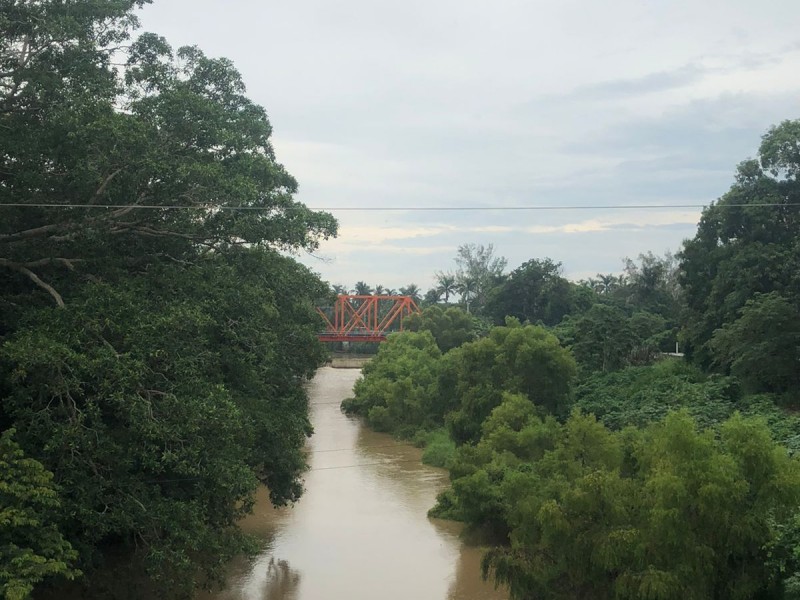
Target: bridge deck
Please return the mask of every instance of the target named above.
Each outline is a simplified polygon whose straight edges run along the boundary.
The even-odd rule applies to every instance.
[[[319,341],[324,342],[382,342],[386,340],[386,335],[378,333],[376,334],[343,334],[332,332],[325,332],[317,334]]]

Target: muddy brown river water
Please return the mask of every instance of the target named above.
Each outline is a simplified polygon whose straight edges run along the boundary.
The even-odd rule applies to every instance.
[[[311,385],[311,416],[315,432],[309,443],[311,469],[305,476],[306,493],[294,507],[272,509],[264,492],[260,494],[254,513],[242,523],[243,528],[263,541],[262,551],[254,561],[241,561],[232,565],[227,590],[201,597],[205,600],[504,600],[508,596],[480,578],[481,549],[465,545],[459,537],[460,526],[456,523],[429,519],[426,515],[438,492],[447,486],[447,472],[420,463],[421,450],[365,428],[359,420],[347,417],[339,410],[340,401],[349,396],[360,370],[325,367],[319,370]]]

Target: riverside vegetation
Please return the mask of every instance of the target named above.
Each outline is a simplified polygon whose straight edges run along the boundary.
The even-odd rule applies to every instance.
[[[410,322],[411,332],[394,334],[365,368],[343,410],[363,416],[372,427],[427,445],[424,460],[449,469],[451,482],[430,515],[461,520],[492,543],[483,561],[484,574],[507,586],[514,599],[800,599],[800,462],[795,456],[800,439],[800,278],[800,121],[787,121],[771,129],[763,138],[758,158],[740,164],[732,189],[704,211],[697,232],[676,257],[647,255],[626,263],[624,276],[605,275],[577,284],[564,280],[553,260],[532,260],[504,276],[503,261],[491,263],[491,249],[462,246],[459,255],[484,256],[446,281],[472,278],[472,287],[460,307],[430,306]],[[686,357],[665,356],[678,340]]]
[[[258,484],[266,484],[275,505],[298,499],[306,460],[303,448],[311,429],[304,383],[325,360],[325,351],[316,340],[318,321],[313,304],[329,290],[318,277],[279,250],[310,249],[337,231],[335,219],[292,200],[298,184],[274,158],[266,112],[247,98],[241,77],[227,60],[207,58],[196,46],[175,50],[152,33],[132,37],[136,22],[132,11],[147,0],[0,2],[0,204],[0,304],[0,597],[18,600],[36,592],[37,597],[186,598],[217,581],[230,558],[251,546],[235,524],[250,509]]]

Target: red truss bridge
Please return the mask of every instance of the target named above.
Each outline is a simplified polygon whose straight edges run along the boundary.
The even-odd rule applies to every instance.
[[[405,317],[421,312],[411,296],[402,296],[346,295],[342,293],[337,299],[333,307],[317,308],[317,312],[324,318],[326,329],[318,335],[319,340],[325,342],[381,342],[386,340],[387,334],[393,331],[402,331]]]

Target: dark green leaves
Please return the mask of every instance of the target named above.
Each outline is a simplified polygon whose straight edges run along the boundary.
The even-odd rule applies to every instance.
[[[745,307],[758,294],[778,293],[795,313],[799,308],[800,238],[797,234],[800,220],[797,148],[800,137],[798,121],[785,121],[764,136],[760,150],[760,161],[746,161],[739,166],[737,180],[728,192],[715,204],[704,211],[696,236],[685,243],[681,256],[681,283],[688,309],[684,317],[686,335],[692,355],[705,367],[715,364],[728,368],[737,361],[732,345],[723,341],[728,335],[721,332],[712,344],[716,330],[757,311],[755,306]],[[768,369],[763,379],[750,369],[749,382],[756,388],[774,388],[775,369]],[[752,332],[746,336],[752,343],[771,345],[769,340]],[[790,380],[797,368],[796,364],[779,377]]]
[[[228,558],[248,547],[234,524],[248,509],[258,482],[266,484],[273,502],[280,505],[300,498],[305,462],[302,447],[311,430],[303,384],[325,358],[315,335],[319,323],[311,301],[326,294],[317,276],[276,251],[310,249],[337,231],[335,219],[294,202],[297,183],[276,160],[270,139],[272,129],[264,109],[246,97],[243,79],[228,60],[207,57],[194,46],[173,51],[166,41],[149,33],[128,44],[136,20],[131,10],[145,0],[87,0],[28,2],[0,1],[0,204],[0,410],[0,424],[16,427],[19,446],[54,475],[62,510],[52,521],[79,553],[79,564],[91,579],[94,566],[106,556],[121,557],[158,584],[156,597],[189,596],[198,582],[214,583]]]
[[[486,422],[494,422],[474,450],[459,452],[453,465],[453,493],[448,497],[471,526],[489,526],[496,532],[508,531],[510,546],[489,552],[483,566],[501,583],[508,585],[514,598],[661,598],[665,599],[752,598],[773,590],[778,579],[769,564],[770,547],[780,540],[781,530],[776,523],[789,517],[800,498],[800,465],[772,442],[763,423],[735,416],[724,424],[719,440],[710,432],[699,431],[690,417],[678,412],[644,429],[613,433],[588,416],[576,412],[562,425],[530,413],[520,421],[510,396]]]

